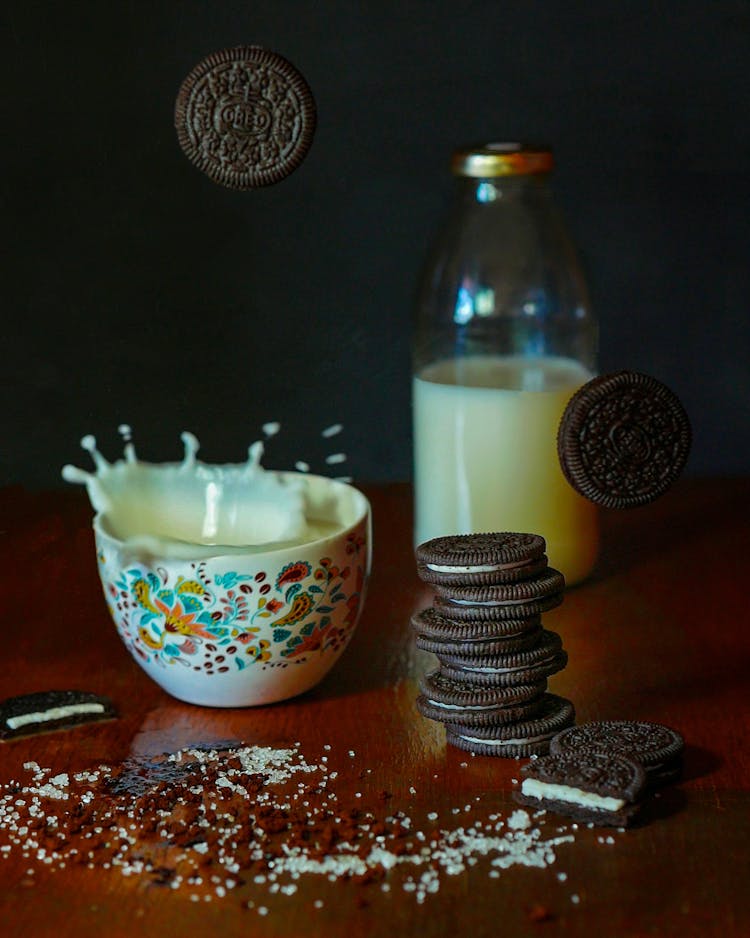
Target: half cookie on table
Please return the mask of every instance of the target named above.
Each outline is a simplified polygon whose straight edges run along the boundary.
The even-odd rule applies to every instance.
[[[86,723],[115,719],[116,713],[110,700],[90,692],[69,690],[40,692],[9,698],[0,702],[0,740],[8,740],[20,737],[70,728]]]
[[[523,777],[520,789],[513,793],[514,800],[522,805],[536,809],[547,810],[598,826],[628,827],[639,808],[646,785],[646,774],[642,765],[625,755],[618,753],[585,750],[544,756],[531,761],[520,770]]]

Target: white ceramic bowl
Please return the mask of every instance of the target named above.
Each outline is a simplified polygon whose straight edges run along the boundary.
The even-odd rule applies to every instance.
[[[261,499],[254,508],[242,498],[242,473],[218,466],[219,475],[202,465],[186,475],[185,466],[164,466],[171,475],[168,486],[160,467],[143,464],[137,485],[122,485],[115,475],[134,472],[122,461],[108,468],[114,482],[100,499],[93,524],[103,590],[120,637],[139,665],[168,693],[192,704],[227,707],[267,704],[297,695],[316,685],[339,658],[351,637],[360,616],[370,569],[371,528],[369,503],[363,494],[350,485],[319,476],[263,471],[264,480],[271,488],[288,486],[301,494],[309,529],[307,536],[274,543],[243,545],[242,532],[263,507],[274,509],[273,499]],[[223,531],[232,533],[224,547],[205,544],[206,508],[221,502]],[[215,500],[218,477],[223,488],[224,500]],[[161,553],[158,544],[166,538],[174,542]],[[111,495],[128,489],[124,499]],[[275,518],[262,522],[274,528]]]

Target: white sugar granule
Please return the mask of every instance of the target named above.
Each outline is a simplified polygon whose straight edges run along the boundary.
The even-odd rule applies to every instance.
[[[113,841],[106,856],[95,852],[100,842],[88,840],[95,849],[81,855],[91,869],[116,869],[124,876],[144,876],[149,882],[158,872],[142,852],[155,838],[140,822],[158,818],[157,836],[171,843],[172,857],[164,868],[170,889],[185,889],[191,901],[225,900],[237,884],[237,879],[250,862],[256,874],[248,879],[248,888],[274,897],[274,903],[296,894],[301,877],[318,876],[334,881],[356,877],[378,880],[382,893],[391,891],[390,877],[420,904],[439,891],[442,879],[473,868],[496,880],[510,866],[542,868],[555,862],[555,849],[574,840],[565,827],[557,828],[556,836],[545,838],[524,810],[514,810],[506,820],[499,812],[489,816],[494,825],[481,818],[468,822],[472,826],[421,831],[403,811],[395,810],[383,821],[365,806],[357,817],[351,844],[341,840],[321,850],[314,835],[308,843],[284,839],[282,826],[273,841],[264,829],[261,810],[290,811],[292,798],[301,800],[311,827],[325,831],[334,820],[329,805],[337,799],[331,788],[337,772],[327,773],[326,757],[308,763],[298,749],[250,746],[229,750],[188,748],[164,757],[164,763],[191,766],[192,780],[183,784],[177,779],[169,793],[171,809],[150,808],[150,815],[115,807],[108,813],[107,789],[100,787],[118,768],[99,765],[98,771],[55,775],[31,761],[23,768],[34,775],[34,783],[25,787],[23,799],[15,796],[21,784],[12,782],[0,788],[0,842],[7,833],[10,843],[0,844],[0,851],[5,857],[17,847],[29,858],[54,870],[63,868],[87,837]],[[94,825],[49,851],[25,836],[27,818],[41,816],[49,830],[67,830],[68,820],[78,806],[96,810]],[[205,830],[205,840],[191,838],[183,847],[174,806],[188,805],[195,814],[190,831]],[[349,818],[352,792],[339,798],[341,818]],[[268,915],[268,906],[256,905],[257,897],[244,905]],[[452,808],[453,815],[469,813],[475,805]],[[378,833],[374,823],[392,825],[393,829]],[[430,810],[426,819],[436,822],[439,812]],[[249,817],[248,827],[237,823],[237,817]],[[202,772],[203,785],[193,784],[197,773]],[[357,801],[373,793],[355,792]],[[290,797],[287,786],[295,786],[297,793]]]
[[[527,812],[520,809],[518,809],[511,815],[507,822],[507,826],[512,830],[527,830],[531,825],[531,821]]]

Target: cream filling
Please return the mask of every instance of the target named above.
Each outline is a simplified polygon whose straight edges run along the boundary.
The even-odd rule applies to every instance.
[[[496,572],[502,570],[519,568],[526,565],[532,561],[521,561],[508,563],[468,565],[464,566],[454,565],[444,565],[427,563],[426,567],[433,572],[449,574],[457,573],[455,574],[463,573],[470,574],[475,573]]]
[[[433,706],[448,710],[475,711],[484,711],[497,709],[497,706],[489,706],[469,705],[463,706],[444,703],[427,698],[428,702]]]
[[[565,802],[583,807],[607,811],[617,811],[625,805],[625,800],[609,796],[603,796],[571,786],[545,782],[531,778],[523,780],[521,789],[522,793],[530,797]]]
[[[9,729],[15,729],[32,724],[49,722],[85,713],[104,713],[104,705],[91,702],[57,707],[38,712],[22,714],[15,717],[10,717],[5,721]]]
[[[475,743],[480,743],[485,745],[498,747],[538,742],[544,741],[550,739],[555,736],[557,731],[553,731],[539,736],[520,738],[498,739],[487,739],[460,734],[458,734],[458,738]]]

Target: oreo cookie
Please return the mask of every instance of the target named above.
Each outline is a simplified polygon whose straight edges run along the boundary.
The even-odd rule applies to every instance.
[[[569,402],[559,425],[557,443],[560,466],[570,485],[591,501],[608,508],[629,508],[647,504],[663,494],[681,474],[689,454],[692,436],[689,419],[677,396],[657,379],[637,372],[621,371],[592,379],[575,393]]]
[[[281,55],[251,44],[223,50],[204,58],[184,80],[177,95],[175,110],[175,125],[180,145],[191,162],[217,183],[233,189],[245,190],[277,183],[301,164],[312,142],[317,120],[314,98],[306,81],[297,69]]]
[[[507,654],[473,658],[466,656],[441,656],[441,667],[444,674],[454,680],[475,684],[495,686],[509,686],[536,683],[563,669],[567,663],[567,653],[563,650],[561,638],[558,633],[543,629],[541,637],[532,649]]]
[[[551,739],[560,731],[573,723],[575,716],[573,704],[569,700],[547,692],[543,697],[539,711],[530,719],[504,725],[473,726],[457,722],[446,723],[446,738],[448,743],[461,749],[479,754],[515,758],[521,758],[547,753]]]
[[[548,566],[544,572],[530,579],[512,583],[477,586],[450,586],[433,584],[437,594],[435,606],[439,613],[449,618],[490,620],[497,619],[522,619],[548,611],[561,603],[565,582],[563,574]]]
[[[478,639],[437,639],[418,633],[415,642],[417,647],[447,660],[454,658],[465,659],[483,659],[531,649],[541,640],[543,630],[540,625],[534,629],[530,629],[518,636],[495,638],[491,637]]]
[[[513,799],[524,806],[547,810],[599,826],[628,826],[638,811],[646,785],[646,773],[641,765],[624,754],[585,749],[545,756],[530,762],[521,769],[523,780],[519,790],[513,792]]]
[[[544,570],[547,564],[544,539],[540,535],[509,532],[497,532],[447,536],[435,538],[418,546],[416,552],[418,574],[426,583],[447,585],[486,584],[514,582],[532,577]]]
[[[108,720],[116,717],[116,712],[110,700],[92,692],[70,691],[49,691],[8,698],[0,703],[0,740],[8,740],[20,737],[70,728],[86,723]]]
[[[513,687],[482,687],[458,682],[447,677],[439,670],[430,673],[420,681],[420,693],[416,702],[418,708],[425,717],[438,722],[457,722],[465,726],[500,725],[526,720],[543,709],[546,680],[536,684]]]
[[[680,774],[684,740],[678,732],[664,725],[645,721],[598,721],[581,724],[559,734],[552,742],[551,752],[558,755],[577,754],[587,754],[593,751],[623,754],[644,765],[650,785],[672,780]]]
[[[533,614],[523,619],[498,619],[494,620],[482,619],[469,619],[457,621],[441,615],[435,606],[421,610],[412,617],[411,625],[417,634],[438,641],[468,641],[488,639],[511,639],[520,637],[531,632],[538,634],[541,624],[541,615]]]

